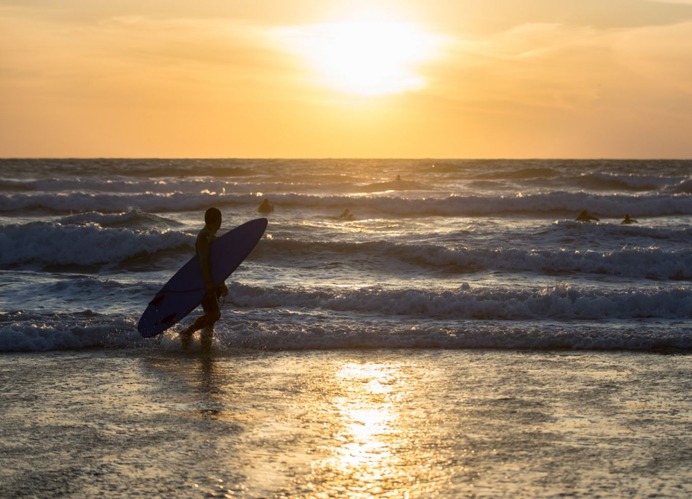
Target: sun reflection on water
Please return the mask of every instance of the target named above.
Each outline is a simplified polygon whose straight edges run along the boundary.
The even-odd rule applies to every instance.
[[[331,448],[331,455],[320,463],[317,470],[324,478],[328,476],[332,486],[351,495],[393,493],[400,489],[406,477],[399,449],[408,446],[397,404],[397,394],[405,380],[397,365],[370,363],[365,364],[345,363],[335,376],[337,394],[334,398],[336,440],[342,444]]]

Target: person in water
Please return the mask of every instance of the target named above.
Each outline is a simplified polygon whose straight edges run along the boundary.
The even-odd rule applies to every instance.
[[[224,282],[216,286],[212,279],[211,272],[210,249],[222,222],[221,212],[217,208],[211,207],[205,213],[205,226],[199,233],[196,240],[196,250],[206,290],[201,302],[205,314],[200,316],[187,328],[179,333],[180,335],[189,337],[195,332],[201,329],[207,329],[212,333],[214,324],[219,320],[221,315],[219,303],[219,297],[228,295],[228,289]]]
[[[635,224],[640,221],[633,218],[630,218],[629,214],[626,214],[624,219],[619,223],[624,224]]]
[[[346,220],[353,220],[354,218],[354,216],[351,212],[348,208],[344,210],[339,217],[340,218]]]
[[[268,199],[264,199],[262,203],[259,205],[258,210],[261,213],[265,214],[270,213],[274,211],[274,206],[270,203]]]
[[[586,222],[595,221],[599,221],[601,220],[597,217],[593,216],[588,213],[587,210],[582,210],[579,214],[576,219],[576,221]]]

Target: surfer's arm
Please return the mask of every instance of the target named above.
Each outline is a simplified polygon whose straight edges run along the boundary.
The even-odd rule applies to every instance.
[[[198,255],[202,274],[206,289],[208,292],[212,292],[216,289],[211,275],[210,248],[210,242],[207,238],[203,237],[198,240]]]

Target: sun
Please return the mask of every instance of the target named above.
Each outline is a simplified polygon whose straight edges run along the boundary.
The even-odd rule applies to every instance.
[[[438,41],[435,36],[410,23],[368,20],[321,24],[285,29],[281,34],[291,48],[305,58],[319,76],[322,83],[329,87],[342,92],[363,95],[378,95],[399,93],[418,90],[426,86],[426,79],[418,72],[421,65],[434,57]]]

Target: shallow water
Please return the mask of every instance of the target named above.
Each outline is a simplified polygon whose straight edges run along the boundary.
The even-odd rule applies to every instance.
[[[424,350],[276,352],[201,353],[195,343],[189,351],[125,350],[38,354],[7,354],[0,357],[0,384],[3,388],[0,454],[0,494],[4,497],[106,496],[275,497],[498,497],[574,496],[687,497],[692,493],[692,403],[692,359],[688,356],[616,353],[575,353]]]

